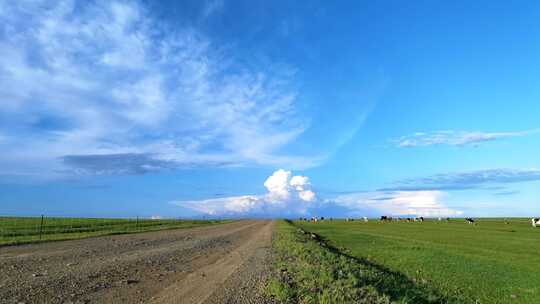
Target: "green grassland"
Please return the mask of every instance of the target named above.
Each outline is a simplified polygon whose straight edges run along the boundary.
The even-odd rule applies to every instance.
[[[298,222],[293,223],[303,229],[317,234],[338,252],[356,259],[358,263],[368,264],[396,275],[401,275],[417,285],[441,297],[434,302],[483,303],[540,303],[540,229],[532,227],[527,219],[510,219],[507,224],[503,219],[480,219],[477,225],[468,225],[461,219],[448,222],[429,221],[423,222],[381,222],[373,220],[367,223],[360,221],[328,221],[316,223]],[[420,303],[394,296],[393,300],[410,303]]]
[[[146,219],[116,219],[94,218],[79,218],[45,217],[42,222],[41,217],[0,217],[0,245],[5,245],[44,241],[75,239],[104,235],[130,233],[169,229],[184,228],[188,228],[214,224],[228,222],[215,220],[208,221],[196,220],[187,220],[165,219],[156,220]]]
[[[414,281],[404,275],[363,259],[352,256],[345,250],[339,250],[318,236],[301,229],[289,222],[281,221],[277,225],[273,241],[273,253],[274,261],[273,270],[266,288],[267,295],[279,303],[391,303],[463,303],[463,299],[441,295],[426,282]]]

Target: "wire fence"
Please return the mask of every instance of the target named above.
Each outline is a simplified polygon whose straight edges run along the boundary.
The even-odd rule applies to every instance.
[[[153,219],[136,217],[132,218],[115,219],[105,218],[79,218],[57,217],[48,217],[43,215],[39,217],[0,217],[0,244],[6,244],[56,239],[63,239],[76,238],[94,235],[128,233],[142,231],[148,231],[172,228],[187,227],[209,224],[218,221],[205,221],[173,219]]]

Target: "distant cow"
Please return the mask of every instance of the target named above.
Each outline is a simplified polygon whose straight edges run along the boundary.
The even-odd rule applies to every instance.
[[[380,221],[391,221],[391,217],[385,216],[381,216],[380,219]]]
[[[471,218],[467,218],[464,220],[466,220],[468,224],[475,224],[475,220]]]
[[[364,222],[368,222],[368,218],[364,216],[363,219]]]
[[[540,226],[540,218],[533,218],[532,220],[531,218],[532,226],[535,227]]]

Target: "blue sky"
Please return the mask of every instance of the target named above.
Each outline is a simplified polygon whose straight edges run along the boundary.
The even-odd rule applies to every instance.
[[[490,1],[333,1],[13,1],[0,3],[0,214],[11,215],[214,217],[262,217],[312,215],[341,216],[537,216],[540,212],[540,40],[540,4],[535,2],[497,3]]]

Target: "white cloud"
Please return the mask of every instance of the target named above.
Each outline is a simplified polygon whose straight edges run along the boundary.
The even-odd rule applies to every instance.
[[[314,192],[310,190],[306,190],[298,193],[300,199],[305,201],[310,202],[314,201],[316,198],[316,196]]]
[[[392,140],[390,141],[400,147],[414,147],[440,145],[445,145],[462,147],[467,146],[477,146],[485,142],[492,141],[504,138],[519,137],[539,133],[540,130],[536,129],[532,130],[515,132],[489,132],[467,131],[439,131],[427,133],[422,132],[418,132],[408,136],[404,136],[396,140]]]
[[[264,195],[251,195],[230,197],[192,201],[175,201],[171,203],[213,216],[275,216],[306,215],[316,200],[315,192],[311,191],[311,186],[307,177],[303,176],[292,176],[292,172],[281,169],[276,171],[265,181],[264,185],[267,189],[268,193]]]
[[[356,215],[361,216],[367,215],[420,216],[432,217],[445,216],[456,216],[463,215],[462,211],[447,207],[443,202],[444,197],[449,194],[441,191],[402,191],[382,192],[378,191],[353,193],[342,195],[329,199],[319,200],[312,189],[308,176],[293,176],[291,172],[281,169],[276,171],[265,181],[264,185],[268,192],[263,195],[248,195],[190,201],[174,201],[170,203],[180,206],[205,214],[213,216],[244,216],[282,217],[318,215],[325,214],[329,208],[337,211],[342,216]]]
[[[310,185],[309,179],[307,177],[303,176],[294,176],[290,181],[290,186],[294,187],[297,191],[302,191],[306,188],[305,187]]]
[[[399,191],[390,193],[380,192],[369,192],[348,194],[339,196],[329,201],[340,206],[346,207],[352,210],[374,210],[381,214],[396,216],[410,215],[431,217],[440,216],[458,216],[464,213],[461,211],[448,208],[441,200],[448,194],[440,191]]]
[[[316,198],[315,194],[311,189],[311,185],[308,177],[302,176],[292,176],[291,178],[292,172],[279,169],[273,173],[273,175],[268,178],[264,184],[268,191],[267,198],[268,201],[284,201],[292,199],[294,200],[299,199],[306,202],[313,202]]]
[[[173,167],[223,164],[236,165],[283,165],[302,167],[313,165],[317,158],[281,154],[277,152],[304,132],[307,126],[295,111],[296,90],[293,84],[295,69],[280,65],[259,68],[240,65],[234,56],[234,51],[219,46],[193,29],[169,29],[151,16],[139,2],[105,1],[79,3],[62,1],[9,1],[0,3],[0,23],[2,27],[0,44],[0,114],[11,117],[10,121],[2,124],[7,140],[0,142],[0,166],[5,171],[33,174],[37,172],[66,172],[70,165],[62,162],[65,156],[80,156],[78,163],[83,163],[86,156],[93,157],[92,167],[102,166],[97,172],[110,172],[107,155],[138,154],[148,156],[135,158],[139,160],[166,161]],[[44,121],[63,122],[54,126],[37,126]],[[133,172],[129,167],[117,172]],[[100,154],[104,156],[101,162],[95,161]],[[28,168],[16,167],[24,162]],[[140,167],[148,164],[135,164]]]
[[[264,185],[267,189],[269,193],[268,196],[273,200],[288,200],[290,195],[289,190],[289,183],[291,172],[281,169],[277,171],[265,181]]]
[[[239,196],[235,197],[231,197],[192,201],[174,201],[170,203],[185,207],[201,213],[214,216],[219,215],[247,215],[252,213],[257,214],[260,212],[263,204],[260,197],[256,196]]]

